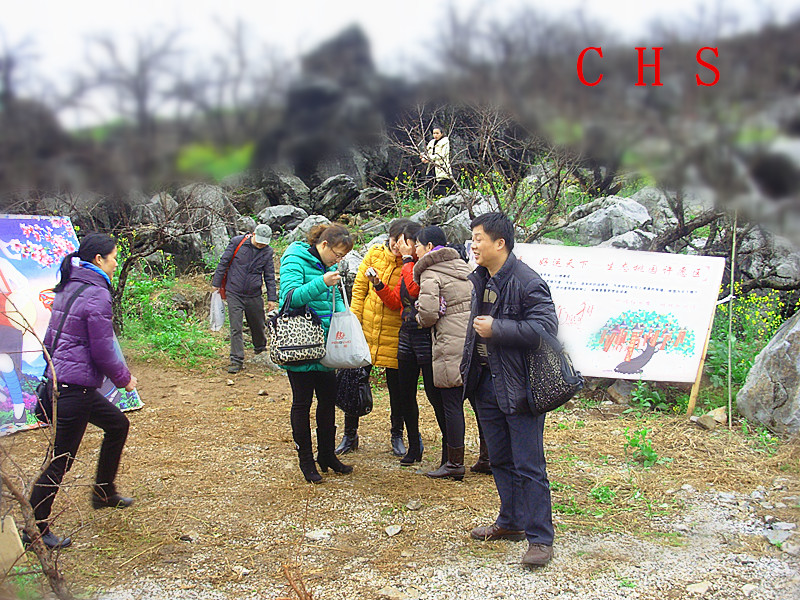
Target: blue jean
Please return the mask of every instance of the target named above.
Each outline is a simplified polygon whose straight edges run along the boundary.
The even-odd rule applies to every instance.
[[[550,490],[543,447],[543,436],[545,415],[535,416],[528,411],[508,415],[499,408],[490,372],[485,370],[480,380],[476,394],[476,406],[487,446],[493,475],[501,504],[497,524],[505,529],[524,530],[529,543],[552,545],[554,536]]]

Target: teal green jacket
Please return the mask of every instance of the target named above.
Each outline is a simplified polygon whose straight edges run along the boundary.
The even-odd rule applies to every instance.
[[[280,263],[280,284],[279,299],[280,307],[284,306],[289,291],[293,290],[290,308],[298,308],[307,305],[321,318],[327,340],[332,312],[332,294],[335,294],[337,313],[346,310],[338,287],[328,287],[322,279],[326,271],[336,271],[336,265],[328,268],[312,254],[308,243],[298,241],[292,243],[283,254]],[[333,371],[316,361],[297,365],[286,365],[282,368],[293,371]]]

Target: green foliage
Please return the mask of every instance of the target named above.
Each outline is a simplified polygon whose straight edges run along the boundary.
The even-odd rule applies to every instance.
[[[645,428],[631,432],[630,427],[626,427],[624,431],[625,442],[624,447],[625,455],[633,461],[640,463],[646,468],[652,467],[653,465],[671,461],[671,459],[661,458],[660,459],[647,436],[651,429]]]
[[[590,490],[589,494],[596,502],[601,503],[612,503],[617,496],[616,492],[607,486],[604,485],[600,486],[596,486]]]
[[[37,572],[33,572],[28,568],[21,566],[14,566],[8,576],[7,580],[10,584],[11,590],[17,600],[39,600],[43,598],[41,582],[42,574]]]
[[[217,182],[229,175],[244,171],[250,163],[254,147],[251,142],[237,148],[227,148],[221,149],[209,143],[194,143],[181,148],[177,158],[177,168],[179,172],[189,175],[210,177]]]
[[[634,413],[641,415],[642,411],[665,411],[668,407],[666,396],[663,392],[650,385],[642,380],[638,380],[634,385],[631,395],[631,407],[625,410],[626,413]]]
[[[756,451],[772,456],[777,452],[780,442],[779,438],[775,437],[766,427],[757,427],[752,425],[744,418],[741,419],[741,430],[743,434],[751,443]]]
[[[395,218],[404,217],[408,217],[428,207],[429,205],[428,190],[423,187],[410,175],[404,171],[401,176],[396,177],[387,184],[387,189],[392,193],[396,203],[396,209],[386,214],[387,221]]]
[[[761,351],[782,324],[782,310],[784,306],[777,291],[771,290],[758,294],[753,292],[742,296],[741,287],[738,283],[734,285],[734,299],[717,307],[704,368],[713,387],[727,388],[728,372],[729,311],[733,310],[733,318],[730,336],[731,381],[734,395],[744,384],[757,354]],[[704,400],[713,399],[713,395],[704,394]]]
[[[164,273],[145,272],[141,269],[134,270],[129,277],[122,300],[124,336],[132,347],[138,348],[148,354],[163,356],[187,366],[196,366],[205,358],[214,358],[225,344],[221,337],[212,335],[204,318],[177,310],[172,305],[171,292],[175,287],[174,268],[168,263]]]

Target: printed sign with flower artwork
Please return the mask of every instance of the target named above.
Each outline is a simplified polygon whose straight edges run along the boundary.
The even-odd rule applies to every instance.
[[[34,413],[36,402],[35,390],[44,371],[45,362],[40,341],[44,338],[54,297],[53,288],[57,280],[59,267],[64,257],[78,248],[78,240],[69,218],[60,217],[0,215],[0,436],[16,431],[39,426]],[[123,410],[139,408],[143,405],[137,393],[119,390],[107,379],[100,391],[112,402]]]

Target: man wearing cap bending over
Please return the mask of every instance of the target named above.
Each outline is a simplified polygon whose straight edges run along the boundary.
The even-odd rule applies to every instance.
[[[262,280],[266,287],[269,311],[275,310],[277,303],[276,283],[273,258],[274,252],[270,245],[272,230],[267,224],[261,224],[256,227],[254,233],[234,237],[222,255],[212,280],[212,285],[214,292],[224,285],[229,315],[231,343],[229,373],[237,373],[242,369],[244,360],[244,346],[242,332],[244,315],[247,321],[256,355],[262,352],[266,349],[265,316],[262,294]]]

